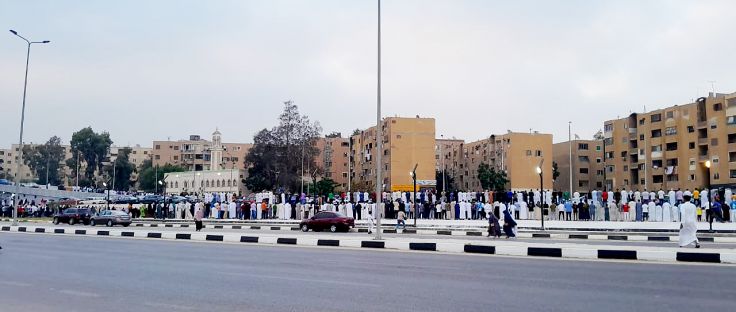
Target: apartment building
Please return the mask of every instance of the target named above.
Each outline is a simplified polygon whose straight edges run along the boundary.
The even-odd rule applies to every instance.
[[[189,171],[202,171],[228,169],[245,169],[244,161],[245,157],[252,146],[250,143],[224,143],[220,140],[222,135],[217,129],[212,135],[212,141],[202,139],[200,135],[190,135],[189,139],[185,140],[168,141],[153,141],[153,147],[151,153],[152,161],[154,165],[172,164],[181,166],[185,168]]]
[[[20,149],[18,144],[12,144],[10,149],[0,149],[0,179],[6,179],[10,181],[14,181],[19,152]],[[21,163],[19,174],[19,176],[22,183],[27,183],[36,181],[38,178],[35,173],[25,163]],[[68,180],[72,169],[64,167],[66,166],[65,160],[72,157],[70,145],[62,145],[65,151],[64,158],[61,163],[61,166],[65,169],[61,176],[62,180],[66,182],[66,186],[70,185]],[[35,144],[32,143],[28,144],[24,144],[24,146],[34,147],[42,144]]]
[[[384,118],[382,126],[383,136],[383,151],[376,151],[376,131],[375,126],[362,131],[358,134],[351,136],[350,150],[351,178],[353,185],[360,185],[367,191],[375,190],[376,172],[375,153],[382,153],[382,163],[383,191],[413,191],[413,181],[410,173],[416,165],[417,189],[428,188],[434,188],[436,183],[435,176],[436,165],[435,146],[435,118],[421,118],[417,116],[416,118],[390,117]]]
[[[644,113],[634,113],[624,118],[604,122],[605,149],[604,160],[606,175],[606,183],[609,189],[657,190],[702,188],[708,183],[706,161],[710,161],[710,183],[714,186],[732,186],[736,184],[736,93],[726,94],[710,94],[706,97],[702,97],[691,103],[664,108]]]
[[[582,194],[588,193],[592,190],[602,190],[604,185],[603,144],[603,140],[573,140],[553,144],[553,159],[558,167],[559,176],[554,181],[554,191],[570,191],[570,185],[572,185],[572,192],[578,192]],[[572,178],[570,174],[572,168]]]
[[[482,187],[477,175],[478,169],[481,163],[485,163],[498,170],[506,172],[509,180],[507,187],[514,191],[521,190],[540,189],[540,179],[535,168],[542,163],[544,190],[552,189],[552,135],[535,132],[529,133],[508,132],[502,135],[492,135],[485,139],[472,142],[453,145],[451,149],[443,150],[446,162],[447,174],[454,178],[455,188],[468,191],[483,191]]]
[[[318,153],[315,158],[315,162],[320,168],[322,172],[322,177],[331,179],[337,183],[342,190],[347,190],[348,185],[349,163],[350,139],[342,137],[340,133],[336,134],[317,139],[315,143]]]
[[[441,139],[436,139],[435,154],[436,165],[435,166],[437,171],[442,171],[444,167],[446,169],[448,164],[451,160],[447,156],[448,154],[444,152],[456,149],[461,145],[465,143],[463,139],[449,139],[439,138]]]

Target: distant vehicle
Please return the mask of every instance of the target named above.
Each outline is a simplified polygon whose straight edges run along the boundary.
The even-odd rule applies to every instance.
[[[60,198],[58,202],[59,205],[67,205],[74,206],[78,204],[79,202],[79,200],[78,199],[63,197],[65,198]]]
[[[300,224],[300,227],[303,232],[307,232],[311,229],[315,231],[319,231],[328,229],[332,232],[343,231],[348,231],[354,227],[354,220],[352,217],[348,217],[339,212],[326,212],[320,212],[311,218],[302,220]]]
[[[63,212],[55,214],[53,220],[54,224],[64,223],[68,223],[72,225],[76,223],[89,224],[91,218],[92,212],[89,208],[67,208]]]
[[[171,197],[166,197],[166,201],[169,202],[176,204],[180,203],[181,202],[186,202],[190,201],[187,197],[179,196],[173,196]]]
[[[13,185],[13,183],[5,179],[0,179],[0,185]]]
[[[90,221],[90,225],[93,226],[104,224],[109,227],[116,225],[122,225],[125,227],[129,226],[132,222],[130,216],[126,213],[121,211],[111,210],[105,210],[91,217]]]
[[[163,201],[163,197],[159,195],[147,195],[140,199],[140,203],[145,204],[150,204],[157,203]]]
[[[118,204],[137,204],[139,203],[139,199],[137,197],[133,196],[120,196],[114,200],[113,203]]]
[[[99,204],[105,204],[108,202],[107,201],[106,197],[88,197],[80,202],[80,204],[86,205]]]

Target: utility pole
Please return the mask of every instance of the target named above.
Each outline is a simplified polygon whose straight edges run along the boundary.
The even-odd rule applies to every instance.
[[[573,171],[572,152],[572,148],[571,127],[571,121],[569,121],[568,125],[568,129],[569,151],[569,198],[572,198],[573,192]]]

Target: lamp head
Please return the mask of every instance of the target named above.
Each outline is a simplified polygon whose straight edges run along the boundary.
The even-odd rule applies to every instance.
[[[50,41],[48,40],[44,40],[46,41],[42,41],[41,43],[50,43]]]
[[[159,185],[163,185],[163,181],[159,180],[158,183]]]
[[[11,29],[12,30],[9,30],[12,34],[17,35],[17,32]]]
[[[709,160],[708,159],[705,163],[705,167],[707,168],[711,168],[711,161]]]
[[[537,174],[541,174],[542,172],[542,171],[541,167],[537,166],[536,169]]]
[[[107,187],[107,186],[106,182],[103,182],[103,186],[106,187]]]

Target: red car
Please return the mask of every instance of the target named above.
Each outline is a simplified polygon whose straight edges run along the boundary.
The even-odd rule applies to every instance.
[[[339,230],[348,232],[347,231],[354,227],[354,220],[352,217],[348,217],[339,212],[320,212],[311,218],[302,220],[300,227],[303,232],[307,232],[311,229],[315,231],[320,231],[328,228],[331,232],[336,232]]]

